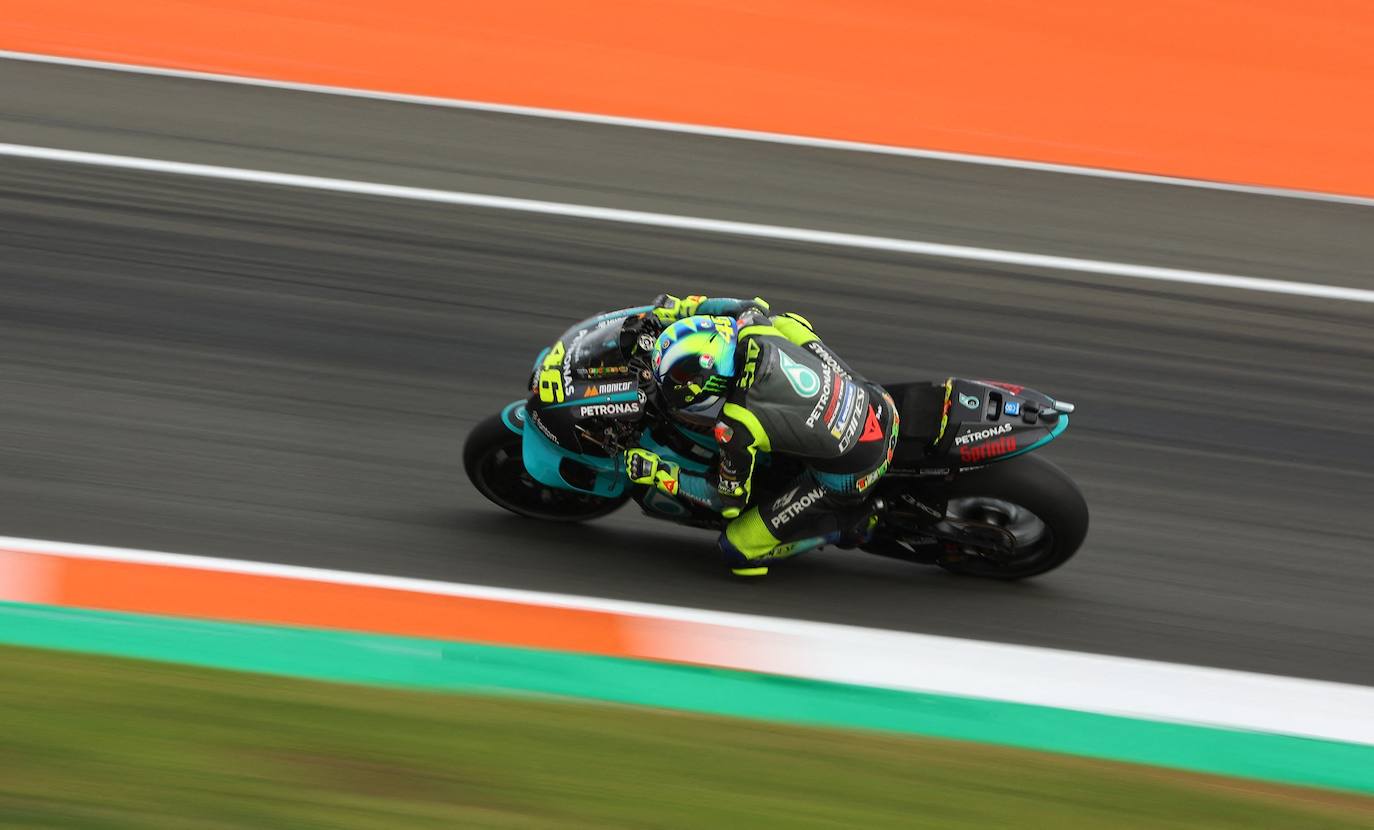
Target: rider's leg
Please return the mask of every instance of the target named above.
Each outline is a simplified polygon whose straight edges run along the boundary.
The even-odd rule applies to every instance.
[[[853,524],[855,510],[864,510],[851,499],[830,491],[817,481],[813,473],[807,472],[795,479],[782,496],[749,509],[731,522],[719,539],[719,545],[733,571],[740,576],[766,575],[768,564],[826,545],[843,542],[849,525]]]
[[[873,415],[875,423],[850,452],[824,470],[812,468],[794,481],[781,498],[755,506],[729,523],[718,544],[735,574],[751,576],[767,574],[767,564],[831,543],[852,548],[867,541],[876,521],[868,491],[886,473],[895,449],[900,424],[891,398],[879,389],[885,406]]]

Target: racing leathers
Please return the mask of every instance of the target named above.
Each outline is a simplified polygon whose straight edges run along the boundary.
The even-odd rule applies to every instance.
[[[895,449],[899,423],[893,400],[880,386],[867,382],[827,348],[805,319],[791,313],[768,317],[763,302],[689,299],[699,301],[690,314],[729,314],[727,303],[739,303],[736,369],[732,386],[726,393],[713,431],[721,453],[717,468],[705,477],[674,470],[673,494],[709,503],[731,520],[718,542],[734,572],[741,575],[766,574],[768,563],[829,543],[856,544],[863,540],[872,513],[865,495],[887,470]],[[754,477],[765,455],[788,455],[802,460],[806,469],[778,493],[754,494]]]

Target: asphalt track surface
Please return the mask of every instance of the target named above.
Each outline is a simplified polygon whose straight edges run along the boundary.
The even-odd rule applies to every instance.
[[[1374,471],[1374,306],[1025,269],[44,162],[0,160],[0,533],[742,611],[1374,684]],[[1056,573],[1022,585],[975,581],[857,553],[825,551],[798,558],[759,583],[734,583],[714,558],[711,536],[644,519],[630,510],[576,529],[525,522],[486,503],[464,480],[459,453],[468,428],[520,394],[534,353],[576,317],[648,299],[660,291],[759,295],[808,315],[833,347],[872,378],[990,377],[1024,383],[1080,405],[1069,432],[1043,452],[1082,483],[1094,523],[1080,556]],[[1374,213],[1369,208],[765,144],[0,61],[0,141],[602,205],[1346,285],[1374,287]]]

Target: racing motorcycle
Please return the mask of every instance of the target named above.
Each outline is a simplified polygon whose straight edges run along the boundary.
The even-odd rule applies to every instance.
[[[1052,462],[1029,454],[1064,433],[1075,406],[1018,384],[948,377],[943,381],[884,384],[900,414],[899,440],[889,470],[868,493],[879,521],[860,551],[935,566],[960,574],[1009,580],[1036,576],[1064,564],[1081,546],[1088,528],[1088,509],[1078,486]],[[624,452],[638,445],[680,465],[684,472],[703,474],[714,468],[718,452],[712,429],[714,418],[669,412],[659,397],[648,363],[657,328],[650,306],[597,316],[574,325],[535,359],[527,397],[511,402],[471,430],[464,447],[464,469],[475,487],[489,500],[521,517],[572,523],[606,516],[632,500],[650,517],[720,532],[728,520],[711,510],[626,479]],[[800,460],[772,454],[761,459],[752,490],[759,494],[778,493],[803,470]]]

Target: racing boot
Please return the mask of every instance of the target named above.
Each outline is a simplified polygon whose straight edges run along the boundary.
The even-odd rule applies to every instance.
[[[878,524],[878,515],[883,506],[881,500],[873,499],[862,502],[837,514],[838,529],[833,542],[838,548],[847,549],[859,548],[872,540],[874,531]]]

